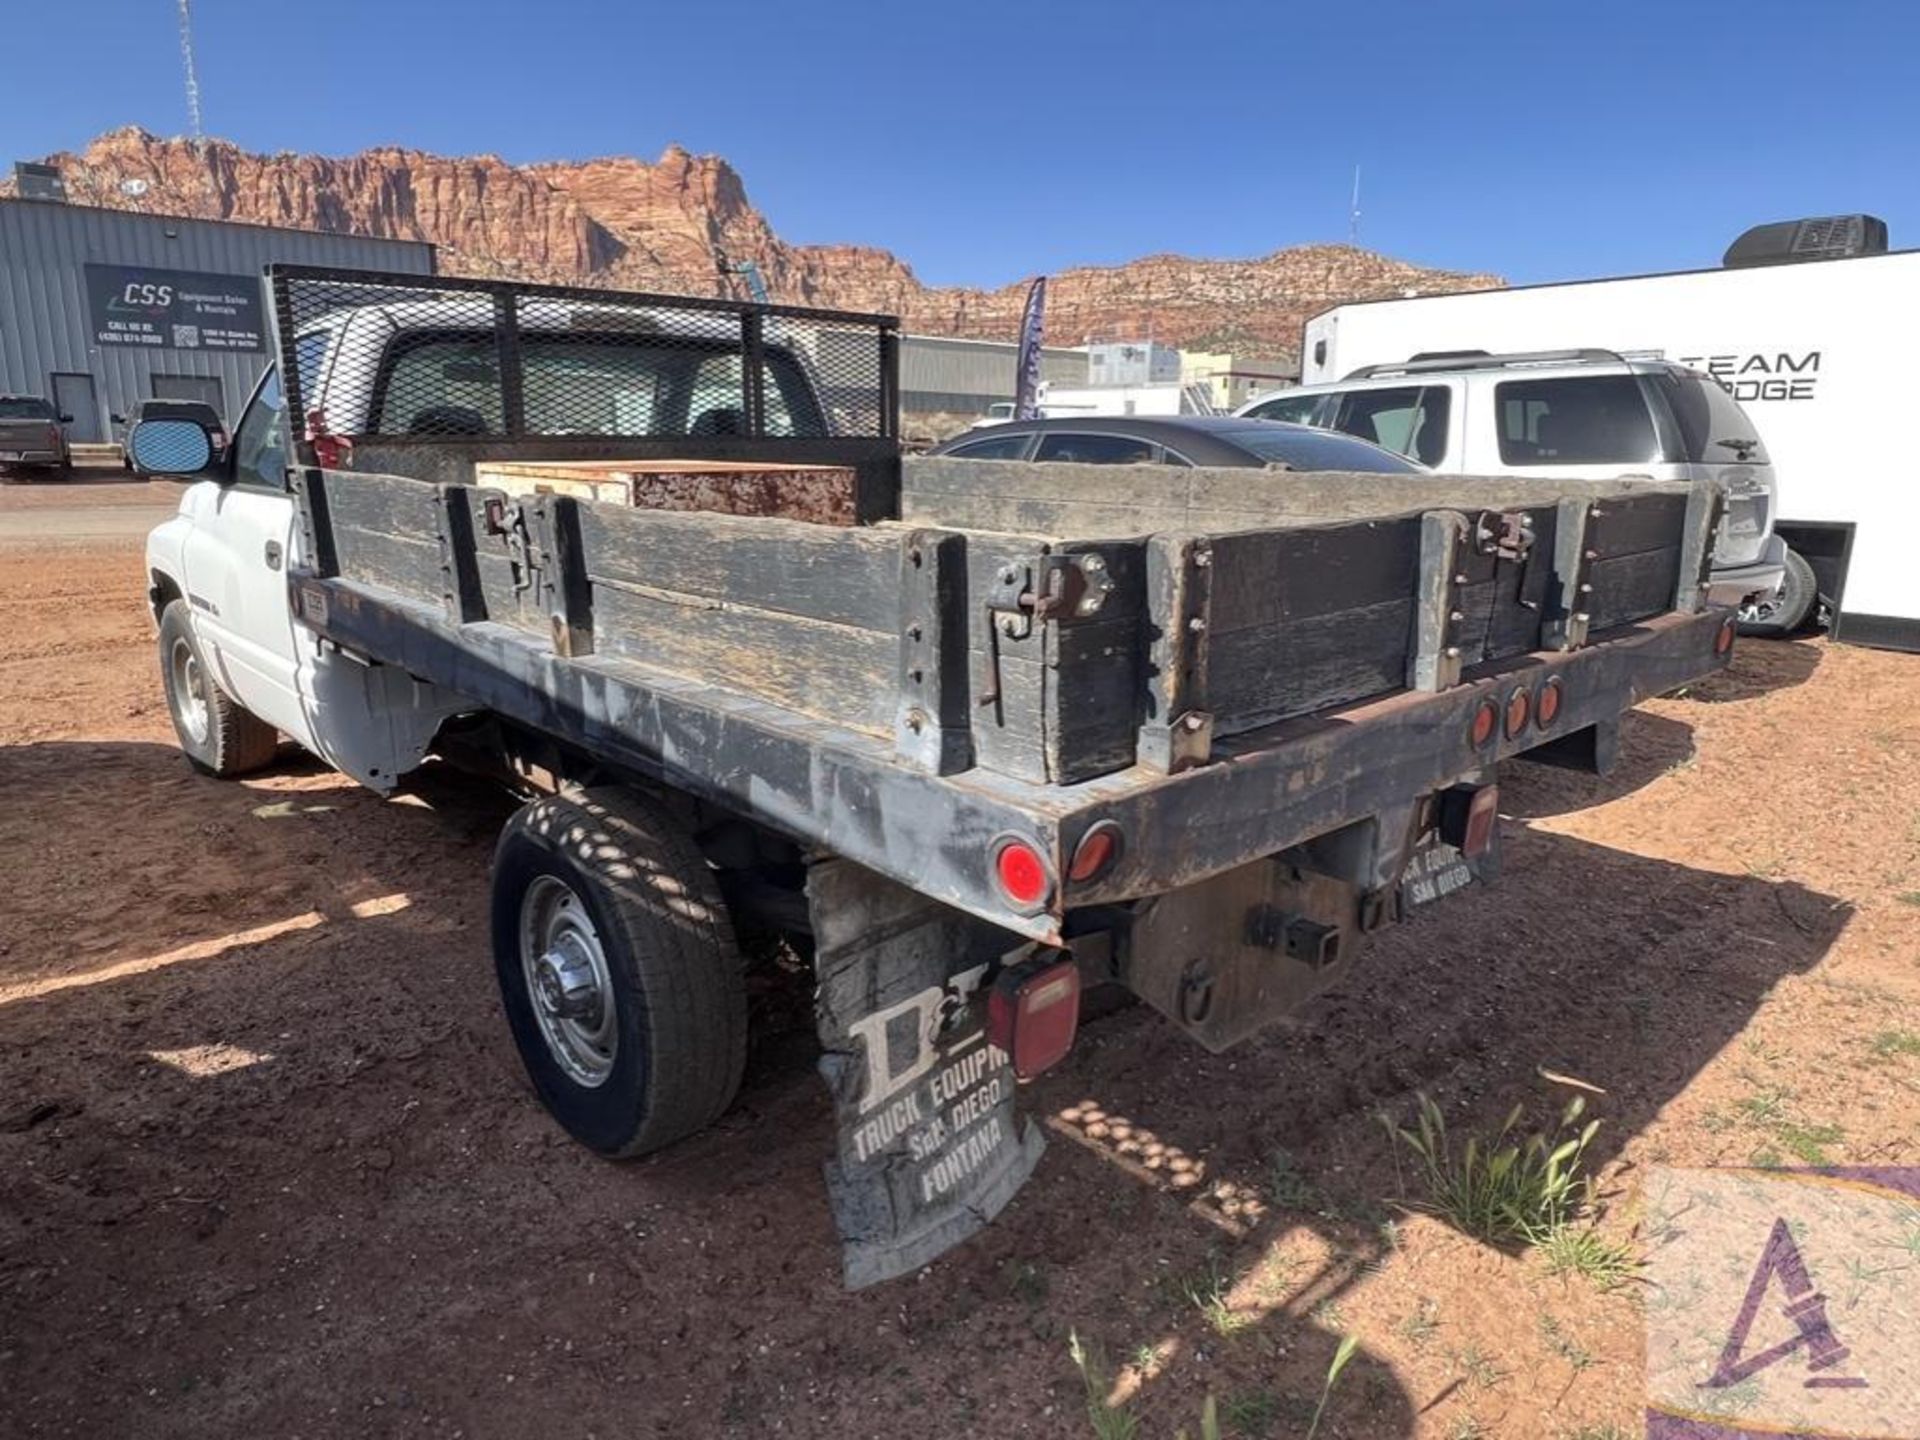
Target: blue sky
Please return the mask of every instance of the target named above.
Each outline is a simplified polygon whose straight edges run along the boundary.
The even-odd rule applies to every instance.
[[[1167,251],[1226,258],[1345,236],[1352,167],[1363,168],[1361,243],[1400,257],[1530,281],[1713,264],[1736,232],[1755,221],[1866,209],[1889,220],[1895,245],[1920,243],[1920,5],[1862,0],[1462,0],[1458,3],[1058,3],[709,0],[704,4],[386,0],[195,0],[196,36],[206,129],[252,149],[346,153],[377,142],[528,160],[628,153],[650,158],[671,142],[727,156],[777,230],[789,240],[884,245],[933,283],[1001,284],[1041,271]],[[173,0],[13,0],[0,159],[34,157],[130,121],[168,135],[186,129]]]

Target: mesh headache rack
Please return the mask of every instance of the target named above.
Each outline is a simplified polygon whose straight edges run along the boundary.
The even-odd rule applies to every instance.
[[[796,458],[820,444],[897,443],[897,321],[890,317],[698,297],[644,294],[500,281],[277,265],[267,270],[283,379],[296,434],[305,426],[383,446],[483,448],[506,453],[534,444],[578,455],[646,455],[666,446]]]

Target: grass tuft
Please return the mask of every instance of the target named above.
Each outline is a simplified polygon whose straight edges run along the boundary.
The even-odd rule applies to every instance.
[[[1517,1105],[1490,1143],[1471,1135],[1457,1148],[1438,1105],[1422,1091],[1417,1097],[1416,1129],[1408,1130],[1381,1116],[1391,1138],[1414,1153],[1428,1194],[1421,1207],[1444,1217],[1470,1235],[1492,1243],[1515,1242],[1538,1245],[1577,1214],[1589,1197],[1578,1173],[1586,1151],[1599,1125],[1597,1118],[1580,1125],[1585,1098],[1576,1096],[1566,1105],[1554,1129],[1523,1136],[1516,1134],[1523,1112]]]
[[[1076,1331],[1070,1331],[1069,1354],[1082,1378],[1085,1389],[1088,1418],[1097,1440],[1137,1440],[1140,1420],[1122,1407],[1110,1403],[1111,1378],[1107,1371],[1104,1355],[1098,1346],[1082,1342]]]
[[[1548,1233],[1539,1246],[1552,1274],[1578,1274],[1603,1291],[1609,1291],[1637,1277],[1641,1264],[1626,1244],[1606,1239],[1588,1224],[1564,1223]]]
[[[1232,1336],[1256,1323],[1256,1316],[1232,1308],[1229,1296],[1234,1285],[1232,1279],[1215,1258],[1210,1257],[1204,1271],[1183,1281],[1180,1289],[1184,1297],[1202,1316],[1210,1328],[1223,1338]]]

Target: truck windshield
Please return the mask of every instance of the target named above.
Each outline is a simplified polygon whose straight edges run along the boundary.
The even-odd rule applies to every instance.
[[[1737,401],[1712,379],[1696,372],[1665,372],[1656,377],[1656,389],[1666,400],[1678,428],[1688,463],[1767,463],[1767,455],[1755,426]]]
[[[50,403],[42,399],[30,398],[0,398],[0,419],[50,420],[55,416]]]
[[[545,435],[718,436],[746,434],[742,359],[738,351],[676,339],[614,335],[527,333],[522,340],[526,429]],[[504,429],[504,404],[493,333],[451,334],[435,331],[399,342],[379,386],[371,434],[497,434]],[[765,434],[778,436],[824,436],[827,428],[805,377],[791,354],[770,347],[766,353],[770,382],[765,388]]]

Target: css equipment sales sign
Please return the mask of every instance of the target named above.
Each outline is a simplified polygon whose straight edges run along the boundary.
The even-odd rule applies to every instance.
[[[94,344],[207,351],[262,351],[266,349],[259,281],[245,277],[142,267],[90,263],[84,266]]]

